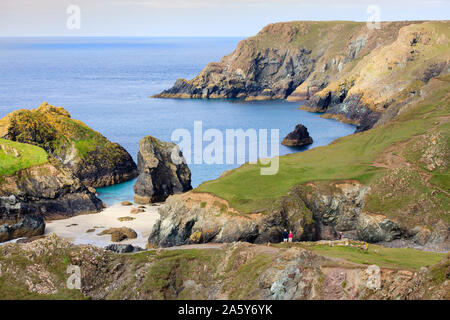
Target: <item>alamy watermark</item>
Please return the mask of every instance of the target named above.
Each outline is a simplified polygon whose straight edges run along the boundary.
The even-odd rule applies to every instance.
[[[381,8],[377,5],[371,5],[367,7],[367,14],[369,14],[369,16],[367,22],[367,28],[370,30],[377,30],[381,29]]]
[[[203,121],[194,121],[194,125],[193,136],[188,129],[177,129],[172,132],[171,140],[177,144],[181,150],[187,164],[205,164],[209,165],[218,164],[243,164],[247,162],[251,164],[261,164],[260,175],[273,175],[277,173],[279,168],[279,129],[270,129],[270,135],[268,129],[226,129],[225,134],[220,130],[212,128],[203,131]],[[182,160],[179,156],[179,150],[174,149],[172,153],[171,160],[176,164],[180,164]],[[270,144],[270,153],[268,152]]]
[[[75,289],[81,290],[81,270],[79,266],[75,265],[69,265],[67,268],[66,273],[70,275],[69,276],[66,282],[67,288],[72,290]]]
[[[81,8],[77,5],[72,4],[67,7],[66,12],[69,15],[67,19],[66,24],[67,29],[72,30],[77,30],[81,29]]]

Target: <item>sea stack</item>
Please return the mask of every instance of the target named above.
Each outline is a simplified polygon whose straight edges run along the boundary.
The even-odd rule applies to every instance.
[[[178,146],[171,142],[164,142],[151,136],[146,136],[140,142],[138,157],[138,179],[134,186],[135,196],[135,202],[141,204],[145,204],[165,201],[169,195],[186,192],[192,189],[191,182],[191,173],[181,152]]]
[[[283,145],[291,147],[299,147],[312,144],[313,140],[310,136],[307,129],[304,125],[300,124],[297,124],[294,130],[285,137],[282,142]]]

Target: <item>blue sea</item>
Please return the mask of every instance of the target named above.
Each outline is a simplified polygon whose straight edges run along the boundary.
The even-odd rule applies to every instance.
[[[67,109],[75,119],[79,119],[111,140],[120,144],[136,159],[140,139],[146,135],[152,135],[163,140],[170,140],[174,129],[184,128],[193,133],[194,121],[202,121],[204,131],[212,127],[224,133],[226,129],[279,129],[279,142],[299,123],[304,124],[313,138],[314,144],[301,150],[280,146],[281,155],[325,145],[336,139],[354,132],[354,126],[327,119],[320,118],[318,114],[297,110],[300,104],[281,101],[257,102],[247,102],[235,100],[201,100],[151,99],[153,95],[172,86],[177,78],[192,79],[208,62],[219,61],[223,55],[231,53],[241,39],[237,38],[131,38],[0,38],[0,118],[18,108],[36,108],[44,101]],[[191,166],[193,187],[198,186],[201,182],[217,178],[223,171],[240,166],[223,164],[212,165],[196,164]],[[100,198],[109,205],[119,201],[133,199],[133,180],[119,185],[98,189]]]

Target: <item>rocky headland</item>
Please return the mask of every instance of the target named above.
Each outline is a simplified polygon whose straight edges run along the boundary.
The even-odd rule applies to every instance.
[[[383,123],[397,114],[400,107],[420,94],[420,89],[432,78],[449,72],[448,37],[448,21],[406,22],[387,22],[381,23],[380,29],[368,29],[366,23],[348,22],[299,22],[276,23],[268,25],[256,35],[240,42],[234,52],[222,58],[220,62],[210,63],[192,80],[178,79],[173,87],[154,96],[160,98],[240,98],[248,100],[285,99],[293,101],[307,100],[302,109],[317,112],[323,112],[325,116],[356,124],[359,131],[366,130],[378,123]]]
[[[104,207],[102,201],[97,198],[95,187],[110,185],[129,180],[137,176],[137,167],[129,154],[118,144],[112,143],[99,133],[77,120],[72,119],[69,113],[61,107],[56,107],[43,103],[40,107],[34,110],[23,109],[12,112],[0,120],[0,223],[6,223],[9,227],[16,226],[23,217],[36,215],[47,220],[65,218],[80,214],[100,212]],[[13,232],[12,235],[17,235],[21,232]],[[14,238],[9,235],[9,240]]]
[[[191,173],[179,148],[176,144],[164,142],[151,136],[146,136],[140,142],[138,156],[138,178],[134,186],[135,196],[135,202],[141,204],[148,204],[154,202],[162,202],[170,195],[185,192],[192,189],[191,182]]]

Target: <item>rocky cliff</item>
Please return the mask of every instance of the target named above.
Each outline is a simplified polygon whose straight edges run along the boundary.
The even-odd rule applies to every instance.
[[[162,202],[170,195],[185,192],[192,189],[191,182],[191,173],[179,148],[173,143],[167,143],[150,136],[146,136],[140,142],[138,156],[138,168],[139,176],[134,186],[135,196],[135,202],[141,204],[147,204],[153,202]]]
[[[229,207],[226,201],[208,194],[186,193],[186,194],[169,197],[164,206],[159,209],[160,218],[155,225],[149,238],[149,245],[167,247],[180,245],[212,242],[219,243],[228,243],[238,241],[243,241],[255,243],[280,242],[283,229],[295,230],[294,241],[317,240],[316,231],[311,212],[307,209],[302,201],[296,195],[291,194],[281,199],[277,204],[277,210],[266,214],[249,214],[243,215]]]
[[[79,121],[72,119],[69,113],[61,107],[56,107],[43,103],[40,107],[34,110],[17,110],[0,120],[0,138],[35,145],[42,148],[68,168],[87,186],[100,187],[123,182],[134,178],[137,174],[137,167],[133,160],[126,150],[118,144],[110,142],[103,136]]]
[[[41,148],[34,146],[0,139],[0,157],[1,161],[0,170],[0,223],[10,222],[16,222],[25,215],[37,214],[47,219],[66,217],[82,213],[99,212],[104,207],[100,199],[73,174],[71,170],[65,167],[58,161],[50,156]]]
[[[271,246],[234,243],[221,246],[194,246],[178,250],[158,250],[129,254],[117,254],[92,246],[76,246],[52,235],[46,238],[23,244],[7,244],[0,247],[0,290],[3,299],[140,299],[246,299],[290,300],[299,299],[318,300],[325,299],[338,300],[443,299],[450,299],[449,256],[416,250],[394,249],[372,246],[365,250],[363,243],[345,241]],[[71,290],[67,289],[68,278],[67,265],[76,265],[81,269],[80,289]]]
[[[235,51],[218,62],[208,64],[193,80],[178,79],[173,87],[155,96],[161,98],[244,98],[248,100],[283,99],[294,100],[308,100],[303,108],[310,111],[324,112],[326,117],[331,117],[360,125],[358,130],[366,130],[380,121],[382,114],[391,119],[406,101],[416,98],[420,93],[420,88],[432,78],[449,72],[449,61],[450,55],[449,44],[450,30],[448,21],[430,21],[428,22],[389,22],[381,23],[381,29],[368,29],[366,23],[346,22],[294,22],[270,24],[264,28],[256,35],[240,42]]]

